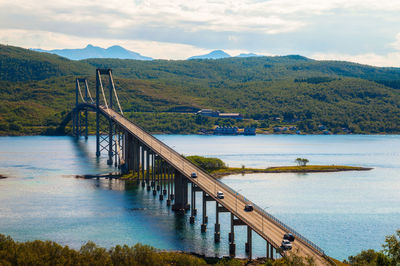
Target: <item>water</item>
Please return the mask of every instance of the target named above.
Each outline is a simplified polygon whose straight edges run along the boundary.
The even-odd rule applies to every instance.
[[[247,136],[201,136],[159,135],[160,139],[185,155],[194,154],[221,158],[231,166],[264,167],[283,165],[294,165],[294,159],[301,157],[309,159],[312,164],[337,164],[373,167],[372,171],[304,174],[267,174],[235,175],[223,178],[224,182],[276,216],[317,244],[330,255],[341,260],[369,248],[380,250],[386,235],[393,234],[400,226],[400,136]],[[213,236],[215,202],[208,202],[209,225],[207,233],[200,234],[201,215],[197,216],[195,225],[189,225],[188,216],[176,216],[165,204],[139,186],[118,181],[75,179],[73,175],[111,172],[113,168],[107,166],[105,157],[97,159],[94,154],[94,138],[77,142],[68,137],[0,137],[0,174],[11,177],[0,181],[0,233],[10,235],[15,239],[21,241],[37,239],[52,240],[77,248],[89,240],[106,247],[122,244],[132,245],[138,242],[169,250],[184,250],[220,256],[228,254],[229,214],[221,214],[221,244],[214,245]],[[245,227],[238,227],[236,236],[237,254],[244,257]],[[265,243],[254,234],[254,252],[256,256],[265,256]]]

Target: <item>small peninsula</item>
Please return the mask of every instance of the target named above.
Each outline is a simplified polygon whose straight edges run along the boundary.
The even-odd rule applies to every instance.
[[[270,167],[262,169],[263,168],[247,168],[243,165],[241,168],[236,168],[228,167],[221,159],[217,158],[212,158],[200,156],[187,156],[186,158],[196,165],[205,170],[215,177],[221,177],[234,174],[266,173],[303,173],[326,172],[353,171],[365,171],[373,169],[371,168],[362,167],[354,166],[332,165],[307,165],[308,160],[303,158],[298,158],[294,161],[299,165],[295,166],[286,166]]]
[[[368,171],[374,168],[359,167],[353,166],[331,165],[308,165],[306,166],[285,166],[271,167],[263,169],[251,168],[224,168],[212,171],[211,174],[215,177],[221,177],[229,175],[238,174],[263,173],[305,173],[328,172],[353,171]]]

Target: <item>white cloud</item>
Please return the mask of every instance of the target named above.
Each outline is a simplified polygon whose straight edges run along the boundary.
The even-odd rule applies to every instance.
[[[396,40],[392,43],[390,45],[395,49],[400,51],[400,34],[399,32],[396,36]]]
[[[59,48],[75,48],[89,43],[105,46],[117,44],[126,44],[128,48],[146,55],[159,58],[185,58],[190,55],[205,53],[209,51],[195,46],[212,47],[222,49],[226,48],[246,52],[249,46],[268,51],[272,46],[283,53],[294,47],[286,44],[306,43],[312,51],[314,46],[301,39],[301,33],[311,29],[313,24],[324,23],[323,16],[330,15],[330,19],[334,19],[337,12],[345,11],[354,15],[354,21],[362,14],[366,17],[382,12],[381,16],[388,20],[393,19],[392,27],[397,27],[399,22],[400,0],[270,0],[266,1],[254,0],[198,0],[194,1],[180,0],[96,0],[0,0],[0,31],[1,41],[26,47]],[[363,51],[364,54],[354,58],[383,62],[390,59],[377,55]],[[318,32],[307,32],[306,39],[312,37],[318,43]],[[388,47],[400,50],[400,34],[395,42]],[[342,29],[357,32],[357,26],[352,29],[349,21],[349,29]],[[332,36],[333,45],[341,41]],[[280,42],[277,36],[286,35]],[[330,29],[321,26],[318,30]],[[382,31],[393,33],[382,27]],[[371,29],[375,24],[371,19]],[[391,41],[386,40],[385,45]],[[272,44],[267,47],[267,42]],[[294,53],[302,53],[301,50]]]
[[[304,18],[313,15],[319,15],[330,10],[341,9],[367,10],[374,11],[378,10],[391,11],[400,10],[400,1],[386,0],[377,1],[373,0],[300,0],[283,0],[257,1],[252,0],[230,1],[199,0],[195,2],[184,0],[146,0],[142,1],[120,0],[54,0],[50,1],[28,0],[19,0],[7,1],[1,0],[0,7],[4,18],[12,19],[13,15],[20,14],[36,21],[32,26],[32,21],[20,21],[18,24],[32,27],[36,24],[47,23],[53,21],[68,23],[97,24],[103,25],[111,29],[118,29],[122,30],[131,27],[140,27],[140,25],[146,25],[179,27],[188,31],[210,30],[215,31],[239,32],[244,31],[271,34],[294,31],[305,26]],[[1,27],[11,27],[3,19]],[[41,28],[33,28],[37,30],[44,30]]]
[[[354,55],[341,54],[331,53],[315,53],[309,57],[319,60],[333,60],[346,61],[369,65],[375,66],[388,67],[400,67],[400,52],[389,53],[384,55],[380,55],[373,53],[362,54]]]

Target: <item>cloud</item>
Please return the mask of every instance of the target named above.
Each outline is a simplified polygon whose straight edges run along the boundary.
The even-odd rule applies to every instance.
[[[360,54],[387,54],[400,47],[400,37],[395,38],[400,20],[398,14],[400,10],[400,1],[388,0],[275,0],[198,0],[194,1],[180,0],[48,0],[0,0],[0,34],[11,43],[25,47],[47,46],[53,48],[59,48],[83,46],[90,42],[101,46],[126,43],[131,49],[152,57],[170,58],[174,55],[183,59],[186,55],[200,54],[214,49],[273,54],[297,53],[302,54],[350,54],[356,52]],[[182,49],[174,52],[173,48]]]
[[[316,53],[310,56],[311,58],[319,60],[333,60],[346,61],[369,65],[375,66],[386,67],[400,67],[400,50],[399,52],[395,52],[382,55],[377,55],[379,54],[372,53],[353,55],[344,54],[324,53]]]
[[[202,31],[206,30],[221,32],[257,32],[267,34],[273,34],[296,31],[306,26],[305,18],[338,9],[368,10],[373,11],[381,10],[394,12],[400,10],[400,2],[389,0],[376,1],[368,0],[333,0],[329,1],[313,0],[281,0],[259,1],[247,0],[237,1],[199,0],[195,2],[183,0],[168,1],[158,0],[131,1],[125,0],[100,0],[96,1],[86,0],[62,0],[44,1],[32,0],[26,0],[0,1],[1,23],[2,28],[14,26],[36,30],[51,29],[56,32],[65,33],[63,28],[68,28],[68,24],[79,25],[83,28],[74,28],[79,35],[79,30],[90,25],[96,25],[106,28],[110,34],[123,31],[129,28],[145,25],[152,25],[156,27],[176,27],[188,31]],[[14,19],[23,17],[27,19]],[[98,33],[103,34],[104,30]]]

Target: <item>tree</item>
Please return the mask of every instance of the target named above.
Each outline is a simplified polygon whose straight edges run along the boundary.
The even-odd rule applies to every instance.
[[[392,263],[392,265],[396,265],[400,264],[400,229],[396,231],[397,236],[395,235],[386,236],[385,242],[386,243],[382,245],[384,249],[383,252],[388,256]]]
[[[353,265],[361,266],[368,265],[389,266],[390,262],[388,258],[381,252],[377,252],[372,249],[368,249],[370,250],[363,251],[355,256],[351,256],[350,255],[348,264]]]
[[[304,158],[298,158],[294,161],[299,165],[297,166],[306,166],[306,165],[309,161],[308,159]]]

